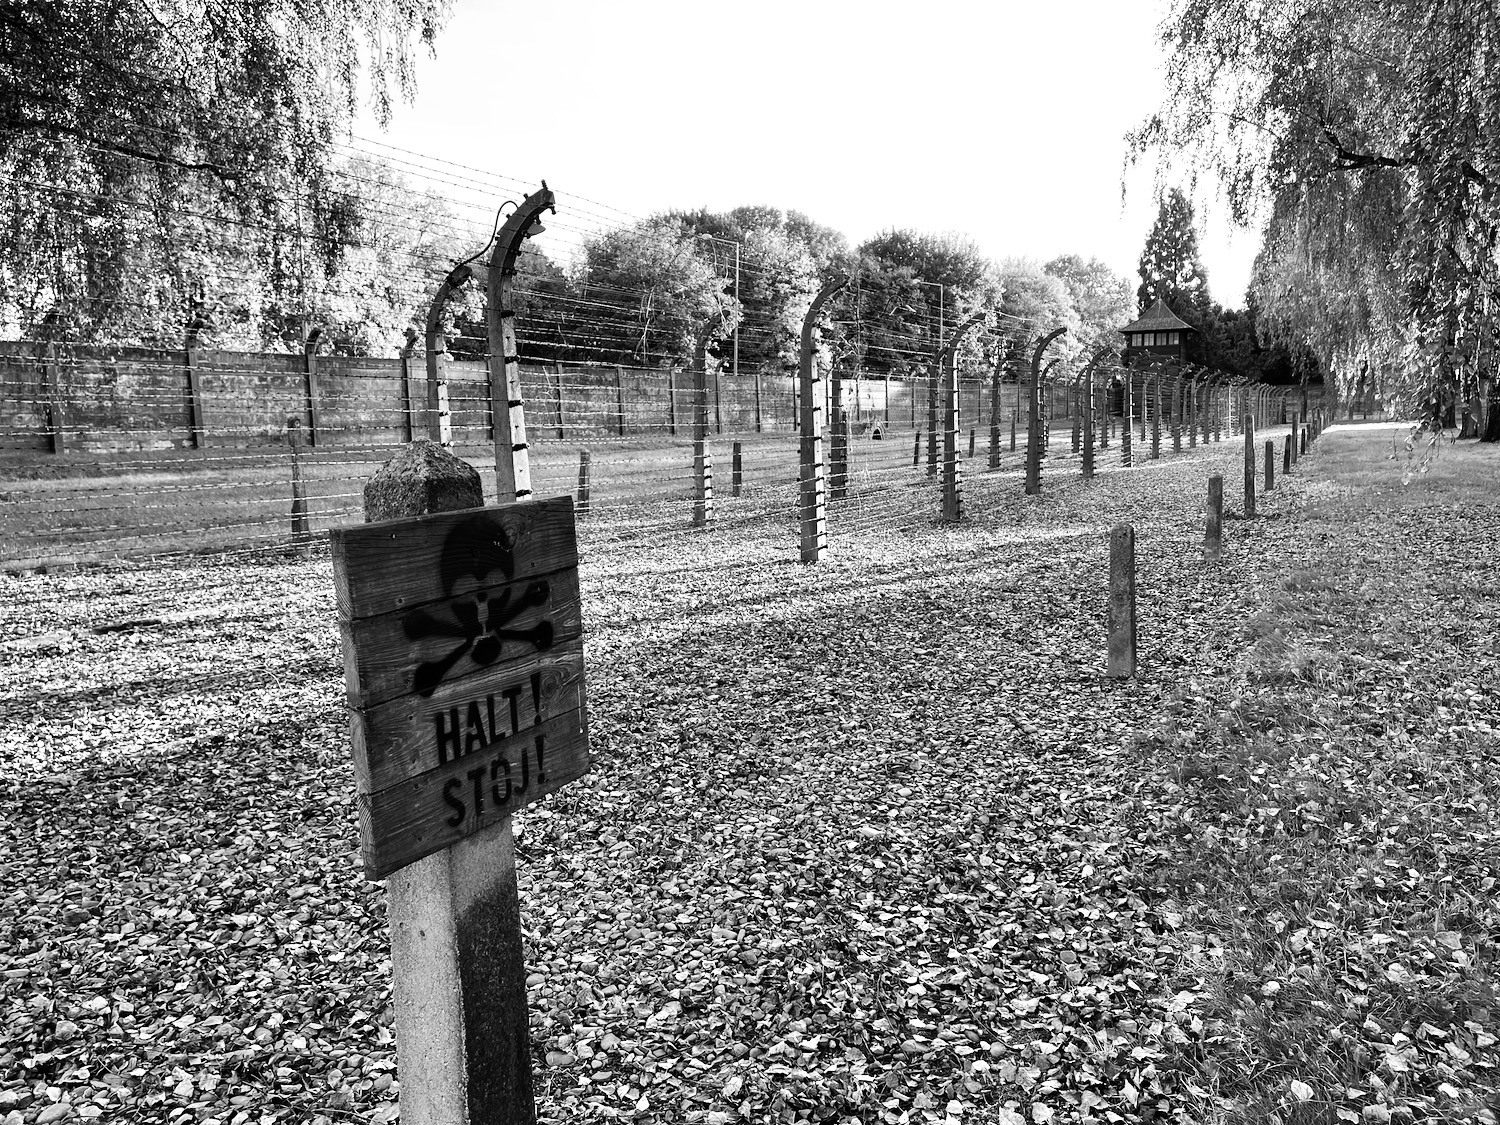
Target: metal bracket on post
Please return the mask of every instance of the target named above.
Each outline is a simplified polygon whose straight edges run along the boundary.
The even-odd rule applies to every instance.
[[[1058,327],[1042,338],[1035,347],[1031,364],[1030,397],[1026,459],[1026,475],[1024,489],[1026,495],[1040,494],[1041,489],[1041,438],[1042,434],[1040,416],[1041,356],[1052,341],[1066,333],[1066,327]]]
[[[517,346],[513,294],[516,259],[525,240],[542,232],[541,214],[545,209],[555,213],[555,196],[543,180],[542,187],[516,207],[498,233],[489,261],[486,317],[489,352],[491,411],[493,421],[497,504],[525,500],[532,496],[529,456]]]
[[[823,458],[822,411],[821,397],[816,388],[813,334],[816,319],[829,299],[849,284],[849,277],[840,275],[824,284],[809,307],[802,324],[799,364],[800,415],[799,422],[799,492],[800,560],[806,564],[820,561],[826,542],[826,478]]]
[[[984,319],[985,313],[977,312],[964,321],[944,347],[941,356],[941,364],[944,374],[944,412],[942,488],[942,517],[945,522],[958,522],[962,517],[961,472],[958,459],[959,393],[957,362],[958,351],[966,334]]]

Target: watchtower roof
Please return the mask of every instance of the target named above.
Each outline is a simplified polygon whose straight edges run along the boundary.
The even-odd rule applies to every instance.
[[[1197,331],[1193,326],[1185,322],[1175,315],[1160,297],[1140,318],[1120,329],[1122,333],[1157,331],[1170,331],[1174,330]]]

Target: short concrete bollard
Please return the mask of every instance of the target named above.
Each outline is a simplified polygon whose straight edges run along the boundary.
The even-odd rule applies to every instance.
[[[1292,468],[1293,460],[1293,453],[1292,436],[1289,434],[1284,437],[1282,464],[1282,473],[1283,477],[1289,476]]]
[[[1107,632],[1107,677],[1116,679],[1131,678],[1136,674],[1137,660],[1136,632],[1135,531],[1130,525],[1121,524],[1112,528],[1109,535],[1110,563]]]
[[[580,450],[577,488],[575,498],[575,514],[577,518],[584,518],[590,511],[590,467],[591,455],[589,450]]]
[[[1264,444],[1264,458],[1265,490],[1268,492],[1274,488],[1275,478],[1274,456],[1275,444],[1273,439],[1267,439]]]
[[[1221,475],[1216,474],[1209,477],[1204,549],[1205,562],[1214,563],[1220,560],[1222,553],[1223,499],[1223,479]]]

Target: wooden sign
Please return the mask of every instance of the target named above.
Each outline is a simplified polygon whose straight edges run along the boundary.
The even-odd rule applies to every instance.
[[[375,880],[488,826],[583,775],[589,768],[581,617],[573,500],[565,496],[523,504],[479,508],[332,530],[332,550],[353,742],[364,865],[367,877]]]

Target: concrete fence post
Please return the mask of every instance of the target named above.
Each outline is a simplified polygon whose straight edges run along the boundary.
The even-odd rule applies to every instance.
[[[939,472],[939,375],[930,375],[928,381],[927,433],[928,437],[927,452],[927,476],[935,476]],[[941,372],[941,361],[939,361],[939,372]]]
[[[983,313],[976,313],[960,324],[940,354],[940,367],[943,378],[943,461],[942,484],[942,517],[945,522],[958,522],[963,517],[962,486],[962,468],[959,457],[958,447],[961,407],[961,391],[958,368],[958,352],[964,338],[983,318]],[[975,431],[970,429],[969,456],[973,455]]]
[[[693,526],[706,526],[714,517],[714,500],[712,476],[712,458],[707,443],[709,423],[709,390],[707,366],[707,343],[713,332],[715,321],[710,321],[698,334],[694,352],[692,417],[693,431],[693,466],[695,485]]]
[[[1151,459],[1160,459],[1161,453],[1161,419],[1163,407],[1163,399],[1161,386],[1163,375],[1158,372],[1152,382],[1153,386],[1151,416]]]
[[[1086,481],[1093,478],[1095,471],[1095,413],[1095,395],[1094,371],[1091,366],[1085,371],[1082,410],[1082,476]]]
[[[848,465],[848,453],[850,426],[847,411],[836,403],[841,396],[836,396],[830,446],[829,489],[829,499],[833,501],[845,500],[847,493]]]
[[[577,487],[575,497],[575,515],[580,519],[586,517],[589,513],[591,505],[590,494],[590,481],[591,455],[589,450],[580,450]]]
[[[1197,441],[1200,383],[1195,377],[1188,380],[1187,397],[1187,412],[1188,448],[1194,450],[1197,446]]]
[[[816,375],[816,356],[813,336],[817,319],[827,301],[848,283],[847,277],[838,276],[825,283],[809,307],[801,327],[798,382],[800,396],[799,489],[800,561],[806,565],[820,562],[827,543],[826,508],[826,468],[823,457],[823,428],[821,392]]]
[[[321,396],[319,392],[317,351],[321,343],[322,331],[321,327],[312,327],[304,342],[304,387],[305,409],[309,427],[307,437],[309,446],[317,447],[323,444],[323,429],[321,423]]]
[[[1182,427],[1184,403],[1184,390],[1182,378],[1180,374],[1174,374],[1172,406],[1172,431],[1173,453],[1180,453],[1182,449]]]
[[[1003,346],[998,349],[999,355],[992,370],[991,381],[990,412],[990,430],[988,468],[992,470],[1000,469],[1001,411],[1001,379],[1004,351]]]
[[[206,444],[204,421],[203,398],[200,375],[200,322],[195,318],[188,330],[186,340],[186,363],[189,434],[191,448],[202,449]],[[407,351],[402,351],[403,391],[406,387]],[[414,338],[414,332],[408,329],[408,339]]]
[[[741,495],[743,475],[742,443],[736,440],[732,446],[732,461],[731,465],[732,477],[731,482],[732,496],[737,497]]]
[[[1071,420],[1071,453],[1080,454],[1082,446],[1082,421],[1083,411],[1081,405],[1082,394],[1081,379],[1075,381],[1070,391],[1072,405]]]
[[[309,514],[301,458],[303,435],[301,419],[295,415],[287,417],[287,437],[291,458],[291,487],[292,491],[291,524],[292,537],[300,554],[306,552],[310,529]]]
[[[1066,332],[1066,328],[1056,328],[1041,338],[1033,351],[1029,384],[1029,409],[1024,493],[1028,495],[1040,494],[1042,487],[1042,471],[1043,445],[1045,437],[1042,415],[1042,398],[1043,376],[1041,365],[1042,355],[1047,347]]]

